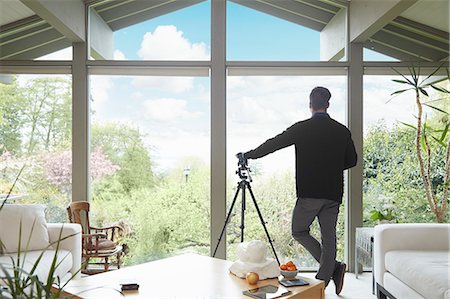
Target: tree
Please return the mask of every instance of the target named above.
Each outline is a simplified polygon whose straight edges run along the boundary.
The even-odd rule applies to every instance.
[[[0,112],[1,110],[0,119],[0,154],[8,151],[17,155],[21,150],[21,144],[22,138],[20,130],[22,126],[21,115],[21,110],[23,106],[23,98],[21,97],[19,87],[18,87],[16,78],[13,78],[12,84],[4,84],[0,83]]]
[[[443,110],[433,105],[432,102],[424,100],[429,98],[427,90],[431,88],[446,96],[445,99],[448,100],[450,91],[440,86],[434,82],[428,83],[427,81],[441,69],[439,67],[422,81],[420,77],[420,69],[413,66],[410,70],[409,78],[397,71],[396,71],[405,80],[392,80],[407,87],[407,88],[396,91],[391,95],[399,94],[410,90],[414,91],[415,97],[415,102],[418,110],[417,117],[417,121],[415,126],[407,125],[416,131],[415,142],[415,146],[416,154],[419,166],[419,170],[426,196],[431,209],[435,215],[437,222],[442,223],[447,216],[447,209],[449,190],[450,156],[450,139],[447,134],[450,126],[450,122],[448,119],[448,111]],[[432,161],[436,151],[431,143],[434,141],[444,148],[442,157],[443,159],[442,184],[438,184],[432,180],[433,172],[437,171],[438,165],[433,165]],[[423,111],[424,106],[430,107],[439,113],[444,113],[447,117],[440,128],[434,128],[428,123]],[[445,80],[447,84],[450,82],[450,74],[447,68],[447,77]],[[439,188],[443,191],[439,195]]]
[[[71,134],[71,82],[65,78],[52,78],[46,77],[44,78],[39,78],[27,81],[21,91],[21,95],[24,100],[21,112],[23,119],[23,128],[26,133],[24,140],[27,144],[23,146],[25,147],[27,153],[31,153],[38,149],[50,150],[62,144],[66,144],[66,147],[70,146]]]
[[[122,185],[124,190],[128,193],[135,189],[146,187],[151,187],[154,183],[152,168],[152,164],[148,150],[143,141],[139,130],[125,125],[111,123],[102,125],[96,124],[92,125],[92,146],[95,148],[101,148],[106,155],[112,162],[120,167],[117,173],[119,180]]]
[[[45,161],[45,171],[48,181],[55,186],[59,188],[62,193],[67,193],[71,190],[72,172],[72,151],[63,151],[61,152],[55,152],[46,154]],[[104,154],[101,149],[96,149],[91,153],[90,166],[90,173],[92,180],[99,180],[106,176],[112,175],[120,168],[113,164]]]

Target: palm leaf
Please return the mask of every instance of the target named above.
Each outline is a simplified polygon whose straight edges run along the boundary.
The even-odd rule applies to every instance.
[[[443,62],[441,65],[436,68],[433,72],[424,79],[423,79],[419,85],[420,86],[422,86],[423,83],[439,71],[444,64]]]
[[[421,87],[418,88],[421,93],[428,97],[429,96],[425,89]]]
[[[391,96],[393,95],[400,94],[404,92],[409,90],[413,90],[415,88],[407,88],[409,89],[398,90],[392,93],[391,92]]]
[[[435,141],[441,145],[441,146],[446,147],[446,143],[445,143],[441,140],[433,136],[431,136]]]
[[[415,86],[416,86],[415,84],[404,75],[400,72],[394,68],[392,68],[396,73],[404,78],[410,85]]]
[[[424,102],[422,103],[429,103],[438,102],[444,100],[450,100],[450,98],[448,97],[442,97],[444,98],[439,98],[437,99]]]
[[[427,104],[423,103],[423,105],[424,105],[438,111],[448,115],[449,114],[448,112],[441,109],[437,107]]]
[[[392,79],[393,83],[394,82],[405,84],[411,85],[411,83],[407,81],[404,80]]]
[[[414,126],[410,124],[399,121],[399,123],[400,123],[408,127],[414,129],[412,130],[416,130],[418,129]]]
[[[442,87],[439,87],[432,84],[429,85],[434,89],[443,93],[448,93],[446,94],[450,93],[450,91]]]
[[[450,124],[450,123],[447,123],[443,131],[439,140],[443,142],[449,130]]]

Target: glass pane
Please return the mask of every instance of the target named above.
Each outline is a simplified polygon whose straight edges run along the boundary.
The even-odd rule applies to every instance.
[[[5,197],[11,188],[19,172],[23,169],[12,191],[10,201],[16,203],[33,203],[46,204],[47,222],[66,222],[66,207],[71,199],[71,162],[72,152],[71,148],[72,120],[72,80],[70,75],[5,75],[1,77],[0,90],[0,110],[3,114],[0,118],[0,167],[1,171],[0,182],[0,188],[1,197]]]
[[[400,76],[373,76],[365,75],[364,80],[364,152],[363,214],[365,226],[373,226],[381,222],[387,221],[404,223],[427,222],[436,222],[437,218],[430,208],[427,199],[420,174],[416,148],[416,131],[418,110],[414,91],[409,91],[392,96],[395,91],[409,88],[404,84],[395,82],[391,80],[405,80]],[[439,142],[448,123],[449,106],[443,98],[449,98],[438,91],[428,87],[426,91],[429,97],[420,94],[422,102],[426,103],[438,109],[433,109],[428,106],[423,106],[422,125],[426,122],[426,135],[432,153],[431,164],[431,180],[438,199],[442,197],[443,187],[445,147],[440,144],[448,142],[448,134]],[[422,140],[419,146],[425,165],[428,157],[423,149],[426,140]],[[448,81],[437,84],[448,89]]]
[[[331,117],[342,123],[345,121],[345,94],[346,80],[345,76],[295,77],[282,77],[257,76],[253,77],[228,77],[227,100],[227,162],[228,183],[227,188],[227,209],[236,193],[239,178],[235,173],[237,169],[237,159],[233,156],[239,152],[244,152],[255,148],[268,139],[280,133],[296,122],[310,117],[309,102],[309,94],[312,89],[319,84],[328,88],[332,94],[329,111]],[[249,161],[253,180],[251,186],[270,235],[275,241],[274,245],[281,262],[293,259],[303,268],[317,267],[317,263],[308,252],[291,237],[291,221],[292,211],[296,201],[295,180],[295,158],[294,147],[288,147],[259,159]],[[244,240],[248,241],[257,239],[267,243],[269,251],[269,244],[249,193],[246,193],[246,202]],[[236,249],[241,237],[241,198],[242,192],[240,192],[237,199],[227,231],[227,259],[236,260]],[[338,227],[338,259],[343,259],[344,245],[344,209],[342,205]],[[318,224],[314,222],[312,229],[313,234],[319,238]]]
[[[227,5],[227,60],[275,60],[322,61],[343,59],[345,43],[345,8],[341,8],[331,3],[318,3],[318,5],[310,5],[310,3],[295,1],[273,1],[269,4],[258,1],[240,1],[239,5],[228,0]],[[335,19],[334,25],[326,26],[338,14],[339,20]]]
[[[209,78],[179,77],[154,77],[104,76],[90,75],[92,104],[91,149],[91,173],[93,190],[92,209],[92,222],[102,227],[114,223],[124,226],[124,242],[130,247],[130,253],[126,258],[125,264],[136,264],[186,252],[209,253],[210,249],[209,211],[210,207],[209,191],[210,179],[210,103]]]
[[[194,5],[192,3],[179,1],[176,3],[172,1],[161,5],[156,5],[151,1],[125,1],[119,4],[110,2],[97,3],[91,6],[90,23],[91,58],[95,59],[124,60],[210,60],[210,0]]]

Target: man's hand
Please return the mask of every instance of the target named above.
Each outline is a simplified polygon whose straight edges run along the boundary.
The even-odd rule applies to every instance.
[[[238,165],[247,166],[248,163],[244,153],[240,152],[236,154],[236,158],[237,157],[239,161],[238,160]]]

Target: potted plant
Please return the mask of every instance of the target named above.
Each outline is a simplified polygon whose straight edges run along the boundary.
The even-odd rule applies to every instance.
[[[441,65],[424,78],[420,75],[421,68],[413,66],[409,68],[409,75],[407,76],[395,69],[393,70],[404,79],[394,79],[393,81],[402,85],[403,88],[392,93],[391,95],[397,95],[406,92],[413,92],[417,110],[416,121],[415,125],[402,123],[416,131],[415,138],[415,147],[418,164],[418,168],[425,193],[431,210],[434,214],[438,223],[445,222],[448,212],[449,188],[450,156],[450,143],[449,132],[450,126],[449,111],[441,108],[436,105],[437,102],[450,100],[450,91],[436,83],[444,81],[450,84],[450,74],[448,68],[444,69]],[[428,121],[424,112],[424,107],[432,108],[440,117],[439,121],[433,124]],[[437,81],[430,82],[432,77],[437,74],[441,70],[446,70],[446,76]],[[436,90],[441,97],[438,99],[430,100],[428,90]],[[373,217],[382,217],[375,213]],[[431,163],[439,159],[439,163]],[[440,148],[440,154],[436,149]]]
[[[62,229],[60,230],[58,238],[56,242],[52,242],[38,257],[34,263],[30,271],[25,271],[24,266],[26,259],[26,249],[22,252],[21,247],[22,222],[20,224],[18,241],[19,239],[17,258],[11,257],[12,266],[7,266],[0,264],[0,298],[18,298],[22,299],[43,298],[49,299],[62,297],[64,286],[77,275],[78,272],[73,274],[66,282],[62,283],[59,279],[54,277],[55,272],[61,262],[58,259],[58,251],[60,247],[60,242],[75,235],[62,236]],[[44,251],[52,247],[56,249],[51,263],[49,267],[48,275],[45,281],[40,281],[35,271],[42,259]],[[0,213],[8,200],[24,168],[23,166],[19,172],[14,181],[6,196],[3,200],[0,206]],[[33,232],[34,224],[28,237],[28,242],[25,248],[27,248]],[[0,253],[5,247],[0,238]]]

